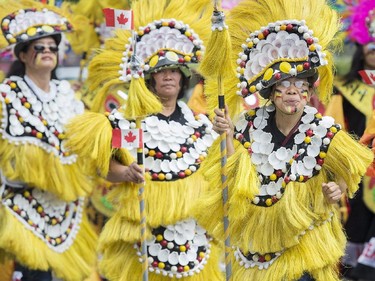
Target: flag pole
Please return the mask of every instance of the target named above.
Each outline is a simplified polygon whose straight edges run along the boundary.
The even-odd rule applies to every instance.
[[[212,19],[211,36],[207,45],[204,57],[198,69],[205,79],[216,79],[217,83],[217,92],[214,97],[211,93],[207,93],[208,97],[209,106],[213,105],[217,107],[216,101],[218,101],[218,107],[225,115],[225,104],[223,78],[232,77],[235,73],[232,63],[231,44],[228,28],[225,23],[225,16],[223,11],[219,11],[218,6],[219,0],[214,0],[214,6]],[[226,281],[230,281],[232,276],[231,251],[229,229],[229,218],[228,211],[229,207],[228,198],[227,169],[227,149],[226,144],[227,136],[226,131],[220,135],[221,169],[221,181],[223,213],[223,218],[225,245],[225,261]]]
[[[140,211],[141,238],[141,249],[142,271],[142,281],[148,281],[148,262],[147,253],[146,234],[146,230],[147,226],[146,221],[145,198],[144,197],[145,181],[138,185],[138,196]],[[143,176],[145,173],[144,164],[143,141],[142,143],[142,147],[137,149],[137,164],[142,167],[143,172]],[[136,128],[141,130],[141,118],[136,118]]]
[[[129,82],[127,71],[128,68],[131,73],[130,83],[128,91],[128,98],[122,112],[126,120],[136,120],[136,127],[139,131],[139,134],[142,135],[141,123],[142,119],[152,114],[158,113],[162,111],[163,107],[159,99],[148,89],[144,79],[144,63],[142,59],[138,57],[136,53],[137,33],[134,29],[134,20],[132,10],[127,11],[123,10],[120,10],[122,16],[126,12],[129,23],[121,27],[122,29],[131,30],[130,35],[126,34],[131,38],[131,55],[129,59],[127,55],[121,70],[122,76],[118,78],[120,83],[123,82]],[[145,196],[144,192],[145,188],[145,182],[138,185],[138,196],[140,215],[140,235],[139,239],[141,244],[140,246],[141,254],[140,261],[142,264],[142,281],[148,281],[148,265],[146,237],[147,232],[147,228]],[[105,8],[103,11],[105,15],[107,27],[108,26],[120,27],[114,22],[119,19],[114,16],[117,10],[110,8]],[[144,148],[143,137],[142,141],[137,148],[137,163],[142,169],[143,176],[145,175],[144,162]]]
[[[146,219],[145,198],[144,193],[145,185],[145,181],[138,185],[138,197],[140,212],[140,221],[141,231],[140,235],[141,241],[140,240],[141,246],[141,251],[142,273],[142,281],[149,281],[148,274],[148,263],[147,252],[146,235],[147,223]],[[133,75],[138,73],[140,69],[140,62],[136,55],[136,34],[134,30],[132,30],[132,45],[133,53],[131,58],[131,62],[132,74]],[[143,137],[142,140],[142,147],[137,149],[137,164],[141,167],[143,171],[143,175],[145,175],[144,163],[143,142]],[[136,116],[136,128],[141,130],[142,134],[141,123],[142,117]]]
[[[226,281],[230,281],[232,276],[231,250],[229,230],[229,221],[228,208],[229,210],[228,195],[227,170],[227,148],[226,144],[227,136],[226,132],[220,133],[221,170],[221,185],[222,191],[223,213],[224,236],[225,256],[225,265]],[[217,34],[211,36],[211,48],[220,48],[229,49],[232,47],[226,45],[230,44],[228,31],[224,21],[225,17],[223,11],[218,11],[218,1],[214,0],[214,8],[212,20],[212,31]],[[218,71],[217,75],[218,95],[218,105],[220,110],[226,115],[225,106],[224,87],[222,78],[225,73]],[[223,56],[222,60],[227,60],[231,58]],[[217,52],[212,49],[211,52],[219,54],[223,52]],[[218,59],[216,63],[220,63],[220,59]]]

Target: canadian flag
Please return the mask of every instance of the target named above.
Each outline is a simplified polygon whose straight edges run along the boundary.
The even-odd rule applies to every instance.
[[[375,70],[362,70],[358,72],[361,76],[365,83],[371,85],[375,85]]]
[[[134,29],[134,25],[133,14],[132,10],[124,10],[109,8],[104,8],[103,11],[105,18],[107,27],[112,27],[124,29],[128,30],[132,30]]]
[[[143,133],[142,129],[119,129],[117,128],[112,130],[112,147],[117,148],[125,148],[129,149],[136,148],[143,148]]]

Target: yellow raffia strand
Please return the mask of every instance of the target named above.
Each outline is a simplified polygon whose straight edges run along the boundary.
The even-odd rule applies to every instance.
[[[232,48],[229,33],[227,28],[223,28],[221,31],[217,29],[212,31],[210,39],[207,46],[204,58],[202,62],[199,67],[199,72],[206,78],[211,77],[215,79],[219,76],[223,77],[232,77],[236,75],[232,60],[231,59],[232,54],[231,52]]]
[[[110,123],[105,115],[100,113],[87,112],[83,114],[73,118],[66,127],[68,137],[66,141],[66,145],[73,153],[77,152],[83,160],[88,163],[85,167],[90,175],[95,175],[99,172],[101,176],[105,177],[108,174],[109,164],[113,150],[111,149],[103,149],[103,147],[111,148],[112,134],[112,128]],[[96,133],[101,131],[101,134]]]
[[[133,78],[130,83],[130,86],[128,95],[128,99],[125,107],[124,114],[125,118],[132,119],[140,117],[144,117],[151,114],[157,113],[162,111],[162,105],[160,101],[147,87],[143,78],[142,77],[137,79]]]

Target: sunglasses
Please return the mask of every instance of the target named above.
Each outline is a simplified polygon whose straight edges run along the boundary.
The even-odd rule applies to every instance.
[[[309,83],[305,81],[301,80],[298,80],[293,82],[286,80],[284,80],[276,84],[276,86],[281,86],[285,88],[289,88],[292,84],[297,88],[299,89],[303,89],[305,87],[309,87]]]
[[[34,45],[33,48],[37,53],[41,53],[45,51],[45,49],[47,49],[48,48],[50,52],[55,53],[57,53],[59,49],[58,46],[52,46],[38,45]]]

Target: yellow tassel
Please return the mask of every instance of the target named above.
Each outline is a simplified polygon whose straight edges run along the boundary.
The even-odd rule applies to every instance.
[[[228,27],[225,25],[224,18],[224,13],[219,11],[214,11],[213,18],[213,30],[209,39],[205,53],[204,58],[199,67],[199,72],[206,78],[211,77],[216,78],[217,76],[226,77],[235,77],[235,68],[231,59],[232,55],[231,51],[232,49],[230,36],[228,31]]]
[[[66,132],[69,137],[66,141],[66,146],[72,151],[80,156],[87,164],[83,167],[87,169],[90,175],[96,175],[99,170],[100,175],[104,177],[108,174],[109,164],[112,153],[111,143],[112,139],[112,128],[108,119],[105,115],[100,113],[87,112],[74,118],[66,125]],[[96,132],[102,132],[99,134]]]
[[[358,184],[361,180],[361,176],[365,174],[367,168],[373,160],[373,155],[372,151],[360,143],[351,136],[340,130],[335,136],[330,145],[328,154],[323,166],[330,170],[333,174],[341,176],[344,179],[348,186],[348,193],[351,198],[358,188]],[[342,148],[347,147],[350,142],[350,149],[344,149]]]
[[[128,100],[124,110],[124,114],[125,118],[130,119],[134,119],[161,112],[163,108],[161,103],[159,99],[148,89],[143,78],[141,77],[139,78],[132,78],[128,94]]]

